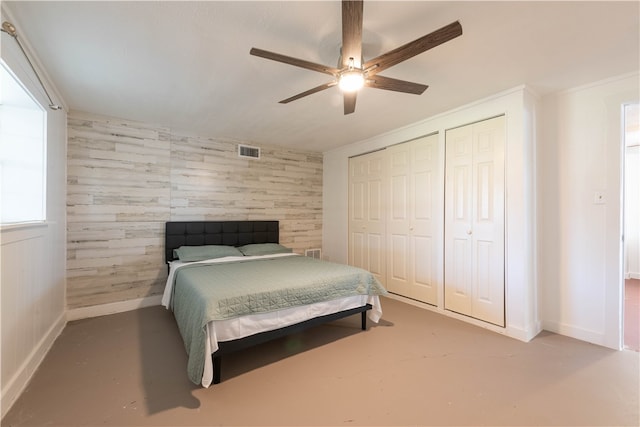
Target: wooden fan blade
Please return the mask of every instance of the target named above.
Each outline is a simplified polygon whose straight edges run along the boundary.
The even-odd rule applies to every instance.
[[[371,76],[397,64],[437,46],[461,35],[462,35],[462,28],[459,22],[456,21],[431,33],[368,61],[364,64],[363,68],[368,71],[368,75]]]
[[[373,88],[420,95],[429,87],[426,85],[385,77],[380,75],[376,75],[366,80],[365,85]]]
[[[283,55],[276,53],[263,50],[261,49],[253,48],[249,51],[251,55],[257,56],[295,66],[335,76],[340,72],[337,68],[327,66]]]
[[[278,102],[284,104],[285,104],[296,100],[301,98],[318,92],[329,88],[334,86],[338,83],[334,81],[335,82],[330,82],[316,87],[296,95],[281,101]]]
[[[342,95],[344,95],[344,115],[350,114],[354,112],[355,110],[357,96],[357,92],[346,92]]]
[[[342,67],[347,67],[349,64],[349,58],[353,58],[353,64],[354,68],[361,68],[362,62],[362,37],[363,15],[363,0],[357,0],[353,1],[347,0],[342,0]]]

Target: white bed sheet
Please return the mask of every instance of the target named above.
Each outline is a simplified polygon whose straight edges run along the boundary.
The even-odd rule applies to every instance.
[[[258,333],[277,329],[298,323],[317,317],[335,313],[353,308],[360,307],[366,304],[371,304],[373,308],[368,311],[368,318],[377,324],[382,314],[379,296],[359,295],[340,299],[285,309],[273,312],[243,316],[231,319],[212,321],[207,324],[208,339],[205,345],[205,363],[201,385],[206,388],[211,385],[213,378],[213,363],[211,355],[218,349],[218,342],[228,341],[249,336]]]

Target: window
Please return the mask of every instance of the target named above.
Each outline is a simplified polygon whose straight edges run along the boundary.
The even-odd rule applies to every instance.
[[[40,221],[46,220],[46,205],[45,201],[46,189],[46,113],[44,109],[25,88],[2,61],[0,61],[0,225]]]

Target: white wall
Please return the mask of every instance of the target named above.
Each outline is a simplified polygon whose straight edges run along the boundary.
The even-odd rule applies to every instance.
[[[324,257],[330,260],[347,263],[348,257],[348,158],[435,132],[439,132],[440,160],[444,166],[444,130],[505,113],[507,121],[506,174],[506,282],[506,328],[493,327],[481,322],[477,324],[525,341],[536,335],[540,329],[537,312],[535,277],[536,272],[535,229],[535,186],[534,173],[536,160],[534,147],[535,131],[535,112],[536,98],[523,86],[379,136],[324,153],[323,239]],[[458,315],[443,310],[443,268],[438,272],[439,302],[436,311],[458,318]],[[441,245],[437,255],[443,265],[443,246]],[[444,203],[444,192],[439,197]],[[444,178],[440,187],[444,189]]]
[[[538,147],[539,221],[539,277],[543,328],[548,330],[616,349],[622,347],[621,322],[622,292],[621,198],[622,194],[622,104],[639,101],[639,76],[637,73],[590,84],[542,99],[541,130]],[[595,201],[601,195],[602,201]]]
[[[55,339],[62,330],[65,324],[66,197],[66,114],[65,110],[55,111],[47,109],[47,221],[43,224],[0,228],[0,261],[1,265],[0,286],[1,351],[0,356],[1,373],[0,378],[1,389],[0,416],[4,415],[24,387]],[[14,40],[2,33],[2,58],[42,105],[47,106],[48,101]],[[8,20],[17,26],[20,42],[30,51],[18,22],[12,19],[3,5],[2,21]],[[48,90],[52,94],[52,86],[48,84]],[[55,102],[61,102],[57,96]],[[41,72],[43,80],[47,80]]]

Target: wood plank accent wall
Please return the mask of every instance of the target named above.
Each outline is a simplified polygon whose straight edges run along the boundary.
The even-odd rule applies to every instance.
[[[280,220],[281,243],[303,254],[304,249],[322,247],[322,154],[316,152],[261,146],[261,159],[238,158],[236,141],[189,135],[164,127],[71,111],[68,120],[67,211],[67,305],[69,309],[115,302],[161,294],[166,280],[167,269],[163,263],[164,223],[169,220]]]

